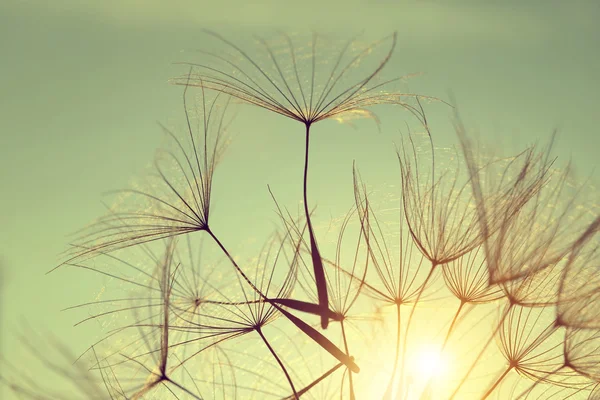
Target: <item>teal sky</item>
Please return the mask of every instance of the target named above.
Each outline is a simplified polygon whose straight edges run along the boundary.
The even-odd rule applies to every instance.
[[[90,275],[65,268],[45,276],[57,263],[72,234],[103,213],[102,192],[123,188],[150,162],[162,135],[156,122],[181,122],[181,88],[168,85],[167,79],[186,71],[172,62],[194,60],[193,50],[202,47],[202,28],[213,29],[234,40],[253,34],[268,35],[277,30],[296,32],[324,31],[350,35],[362,31],[372,40],[396,30],[399,34],[398,46],[385,73],[393,76],[416,72],[424,73],[408,82],[409,91],[447,99],[452,91],[464,122],[487,143],[518,150],[525,144],[547,139],[555,127],[559,132],[555,154],[565,162],[571,157],[579,176],[598,184],[599,115],[600,69],[600,3],[596,1],[441,1],[319,1],[297,2],[193,1],[123,0],[117,1],[41,0],[5,1],[0,4],[0,233],[1,352],[19,368],[22,355],[16,336],[25,320],[33,330],[49,331],[73,344],[74,353],[84,350],[95,327],[70,327],[78,320],[59,309],[93,299],[99,288]],[[270,183],[286,206],[295,207],[300,199],[302,127],[282,117],[246,107],[240,110],[235,127],[236,137],[215,180],[215,219],[224,225],[240,218],[246,222],[230,239],[240,244],[251,231],[252,217],[276,221],[265,184]],[[356,129],[328,121],[315,128],[313,198],[325,211],[344,200],[344,209],[352,203],[348,188],[318,197],[321,188],[330,188],[331,179],[351,179],[351,159],[356,158],[366,178],[380,184],[400,175],[379,170],[378,162],[393,161],[390,143],[399,138],[403,113],[395,124],[384,124],[380,135],[371,122],[359,122]],[[450,125],[451,111],[440,104],[428,105],[436,142],[443,147],[457,142]],[[254,210],[252,215],[231,213],[239,207]]]

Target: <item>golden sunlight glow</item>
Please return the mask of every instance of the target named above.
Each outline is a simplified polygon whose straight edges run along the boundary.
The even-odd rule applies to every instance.
[[[446,373],[448,366],[445,357],[437,350],[433,348],[424,348],[415,355],[414,366],[416,374],[419,378],[424,379],[433,378],[442,376]]]

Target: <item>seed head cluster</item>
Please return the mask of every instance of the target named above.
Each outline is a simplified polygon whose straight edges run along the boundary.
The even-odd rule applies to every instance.
[[[575,184],[570,165],[560,167],[549,146],[532,145],[513,155],[487,152],[470,138],[456,114],[457,149],[439,149],[426,115],[427,103],[442,100],[397,90],[404,77],[385,79],[398,38],[395,33],[369,44],[355,38],[340,42],[314,34],[307,41],[282,33],[271,39],[255,38],[255,48],[239,44],[209,30],[206,35],[221,48],[198,51],[198,61],[185,63],[188,72],[171,80],[183,88],[183,129],[163,128],[167,142],[158,150],[151,172],[128,190],[119,191],[108,213],[81,231],[57,268],[83,269],[103,282],[101,297],[68,308],[82,316],[75,325],[98,323],[98,336],[84,353],[73,356],[60,340],[26,339],[35,355],[70,388],[64,391],[44,387],[6,361],[0,379],[21,399],[421,399],[600,399],[600,220],[589,183]],[[277,226],[265,240],[231,244],[227,231],[236,229],[213,220],[212,184],[233,190],[234,182],[219,179],[219,166],[228,145],[234,107],[242,103],[263,108],[264,121],[278,114],[299,122],[298,133],[304,137],[302,176],[302,209],[295,214],[271,193]],[[381,122],[373,110],[383,105],[390,112],[406,111],[418,128],[396,140],[397,176],[394,188],[373,188],[354,165],[348,183],[353,189],[352,207],[343,215],[324,222],[315,205],[328,192],[308,192],[311,128],[325,119],[347,122],[359,117]],[[367,168],[381,168],[375,161]],[[236,210],[219,210],[236,215]]]

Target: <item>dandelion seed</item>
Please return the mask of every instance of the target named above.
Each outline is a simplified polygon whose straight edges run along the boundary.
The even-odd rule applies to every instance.
[[[575,243],[566,263],[560,279],[557,308],[557,324],[577,328],[600,328],[600,276],[597,269],[600,264],[600,246],[597,233],[600,222],[599,216],[586,230]]]
[[[570,167],[560,170],[554,168],[555,158],[550,157],[553,139],[546,148],[538,151],[535,145],[513,158],[499,174],[500,178],[490,184],[494,189],[491,198],[484,197],[483,177],[474,160],[472,145],[466,137],[464,127],[457,121],[457,128],[468,165],[474,195],[476,199],[480,229],[485,240],[484,245],[490,278],[490,283],[499,283],[514,280],[558,262],[566,255],[579,232],[579,223],[585,222],[586,212],[573,205],[578,197],[579,189],[571,191],[568,182]]]
[[[208,59],[206,63],[191,65],[197,69],[190,79],[183,77],[173,79],[174,84],[193,85],[227,94],[243,102],[255,105],[298,121],[305,125],[305,151],[303,189],[303,198],[310,242],[314,277],[318,295],[318,304],[323,310],[327,310],[328,300],[327,286],[323,264],[309,212],[307,194],[310,127],[317,122],[331,118],[342,120],[347,116],[373,116],[364,108],[380,104],[400,104],[416,114],[417,110],[401,100],[415,95],[411,94],[382,92],[384,88],[399,78],[381,82],[375,82],[388,62],[396,45],[397,33],[357,50],[353,49],[353,41],[349,41],[330,59],[324,60],[325,71],[319,71],[322,56],[319,46],[321,39],[314,34],[305,57],[301,56],[298,47],[289,36],[282,34],[283,54],[264,39],[258,38],[259,45],[264,49],[265,61],[247,52],[237,45],[214,32],[206,31],[234,51],[236,57],[228,57],[209,52],[202,52]],[[365,74],[355,75],[359,65],[373,57],[371,52],[391,41],[390,49],[377,64]],[[321,318],[322,329],[327,328],[329,317],[324,313]],[[321,72],[325,75],[325,83],[320,83]]]
[[[223,153],[226,144],[224,135],[229,122],[226,118],[227,100],[222,102],[218,95],[211,99],[203,90],[199,104],[189,111],[186,100],[186,90],[183,95],[186,120],[185,134],[179,135],[163,126],[169,144],[158,151],[154,165],[155,173],[149,177],[148,188],[137,188],[119,191],[124,199],[112,208],[106,216],[100,219],[83,232],[79,239],[67,254],[67,260],[63,263],[70,263],[97,255],[157,240],[208,229],[212,184],[215,168]]]

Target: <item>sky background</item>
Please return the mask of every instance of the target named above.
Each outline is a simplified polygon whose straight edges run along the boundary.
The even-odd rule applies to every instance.
[[[559,131],[555,153],[564,162],[572,158],[578,176],[596,185],[599,181],[598,169],[600,68],[600,3],[596,1],[338,1],[273,2],[120,0],[109,1],[56,0],[52,2],[4,0],[0,4],[0,339],[2,354],[19,367],[23,354],[16,334],[29,330],[52,333],[72,344],[75,354],[86,348],[94,325],[71,328],[77,319],[60,309],[92,299],[99,289],[93,278],[77,270],[62,269],[45,276],[57,263],[72,234],[103,213],[102,192],[124,188],[150,162],[162,136],[157,122],[182,121],[181,88],[167,84],[167,80],[186,71],[173,62],[194,60],[193,51],[202,47],[202,28],[213,29],[234,40],[254,34],[269,36],[278,30],[303,33],[313,31],[350,35],[364,31],[365,37],[373,40],[398,30],[399,40],[386,75],[423,74],[407,82],[410,91],[447,99],[453,93],[466,126],[488,143],[509,151],[537,141],[547,140],[554,129]],[[275,219],[266,184],[271,184],[284,204],[294,208],[300,199],[302,127],[277,115],[246,107],[240,110],[234,130],[236,136],[215,179],[215,225],[244,221],[229,240],[239,244],[251,235],[252,218]],[[391,116],[379,134],[371,122],[359,122],[356,129],[329,121],[315,129],[313,197],[323,211],[339,204],[352,205],[351,190],[330,190],[332,180],[351,180],[351,159],[356,158],[369,183],[391,183],[400,176],[379,164],[394,161],[392,141],[397,141],[407,115],[385,109],[380,117]],[[458,143],[450,124],[452,110],[437,103],[427,108],[437,145],[448,146]],[[237,209],[253,210],[253,215],[230,212]]]

